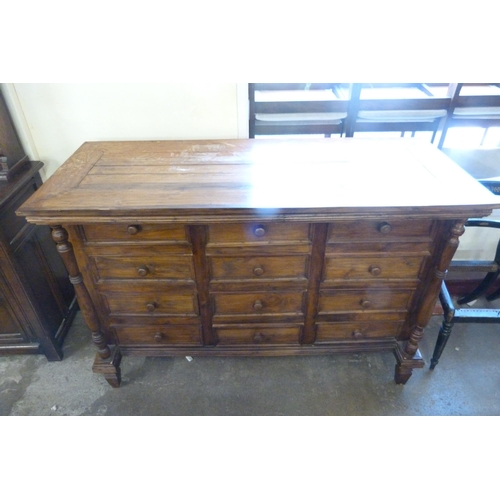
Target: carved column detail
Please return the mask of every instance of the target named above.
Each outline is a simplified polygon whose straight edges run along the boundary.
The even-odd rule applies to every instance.
[[[425,299],[417,317],[416,328],[424,330],[430,320],[441,288],[442,282],[446,275],[450,263],[459,245],[459,237],[465,232],[465,227],[466,219],[462,219],[454,222],[450,230],[449,235],[440,254],[440,258],[433,270],[427,290],[425,295]]]
[[[409,339],[404,346],[398,346],[396,353],[396,357],[398,362],[396,368],[396,382],[401,383],[405,383],[411,375],[412,368],[424,363],[420,359],[420,354],[418,350],[418,345],[423,336],[424,329],[430,320],[444,279],[449,265],[459,245],[459,237],[464,233],[466,219],[454,221],[451,225],[451,228],[439,255],[440,255],[439,261],[435,263],[434,267],[429,274],[428,278],[429,280],[423,302],[417,314],[415,327],[414,327]]]
[[[101,359],[108,359],[111,354],[110,349],[106,342],[106,340],[101,332],[98,317],[94,306],[88,291],[85,285],[76,260],[72,245],[68,240],[68,232],[61,226],[51,226],[52,232],[52,237],[56,244],[57,249],[62,259],[69,274],[70,282],[75,286],[75,293],[83,316],[92,334],[92,339],[98,350],[98,354]]]

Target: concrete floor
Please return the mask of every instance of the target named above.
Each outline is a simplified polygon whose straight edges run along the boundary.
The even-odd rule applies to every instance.
[[[405,387],[393,382],[395,359],[392,353],[340,354],[332,356],[257,358],[195,358],[190,362],[185,357],[169,358],[125,357],[122,362],[122,386],[118,389],[111,388],[102,376],[91,373],[91,368],[95,352],[88,331],[79,312],[64,344],[64,361],[50,363],[41,355],[0,356],[0,416],[101,415],[179,415],[266,415],[360,415],[400,416],[439,415],[500,415],[500,342],[497,325],[456,325],[439,364],[432,373],[428,368],[441,318],[433,317],[421,344],[421,351],[426,364],[424,369],[415,370]]]

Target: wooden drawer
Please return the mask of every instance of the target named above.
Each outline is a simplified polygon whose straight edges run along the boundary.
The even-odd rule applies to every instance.
[[[295,279],[305,279],[307,274],[307,265],[308,257],[304,255],[302,256],[284,256],[270,257],[266,256],[248,257],[214,257],[210,258],[211,275],[213,279],[232,280],[248,279],[252,280],[265,279],[282,279],[286,278]]]
[[[239,345],[244,344],[248,345],[277,344],[298,344],[302,327],[301,325],[256,325],[252,327],[246,325],[236,326],[215,328],[218,340],[218,344],[223,345]]]
[[[317,323],[316,344],[333,342],[339,340],[363,340],[372,338],[389,337],[397,337],[404,322],[386,322],[374,320],[370,322],[355,321],[351,322],[327,323]]]
[[[140,326],[114,326],[116,333],[117,339],[120,344],[137,344],[160,345],[164,344],[181,345],[202,345],[201,334],[201,327],[197,325],[142,325]]]
[[[194,280],[194,273],[191,256],[179,256],[175,255],[162,257],[152,256],[144,256],[96,256],[94,259],[100,279],[143,279],[147,280],[158,279],[183,280]]]
[[[196,316],[198,313],[198,306],[196,293],[184,291],[180,292],[144,291],[143,293],[131,294],[125,292],[109,293],[103,294],[111,314],[163,316],[177,315]]]
[[[309,229],[309,224],[305,223],[257,223],[239,224],[232,223],[228,224],[213,224],[208,227],[208,245],[245,244],[269,244],[287,242],[291,243],[310,242]]]
[[[382,241],[359,241],[349,245],[345,242],[329,242],[327,248],[328,255],[336,254],[353,255],[366,254],[383,253],[387,255],[396,254],[408,256],[413,255],[418,255],[425,256],[430,255],[430,250],[431,241],[404,241],[400,242]]]
[[[354,312],[365,311],[403,311],[407,310],[412,294],[412,290],[392,290],[387,287],[382,289],[358,290],[331,290],[320,292],[318,314]]]
[[[419,256],[407,257],[387,257],[376,255],[367,257],[367,256],[338,257],[327,255],[324,271],[324,281],[357,280],[411,279],[417,278],[420,271],[423,259]]]
[[[406,239],[416,239],[429,238],[431,233],[432,221],[427,219],[401,220],[379,219],[381,220],[365,220],[341,221],[329,224],[328,243],[341,241],[346,242],[371,240],[398,241]]]
[[[304,293],[300,291],[294,292],[273,292],[237,293],[227,294],[221,293],[212,295],[214,301],[215,315],[267,315],[290,314],[302,314],[303,308],[303,297]]]
[[[188,242],[186,226],[173,224],[158,225],[144,224],[139,225],[129,224],[99,224],[93,225],[92,224],[84,226],[85,239],[90,242],[132,242],[151,241],[174,242]]]

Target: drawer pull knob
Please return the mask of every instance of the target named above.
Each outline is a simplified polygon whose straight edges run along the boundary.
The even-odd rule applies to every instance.
[[[139,276],[144,277],[149,273],[149,270],[147,266],[145,265],[141,266],[140,266],[137,271]]]
[[[253,340],[255,343],[259,343],[263,342],[264,338],[265,337],[261,334],[263,333],[256,333],[254,336]]]
[[[360,304],[363,309],[367,309],[371,307],[371,301],[364,299],[363,298],[360,302]]]
[[[147,311],[152,312],[156,310],[157,306],[155,303],[147,303],[146,306]]]
[[[369,269],[370,274],[374,276],[378,276],[380,275],[382,271],[380,267],[376,266],[370,266]]]
[[[261,300],[257,300],[254,302],[253,309],[259,311],[263,309],[263,304]]]
[[[136,225],[130,225],[129,227],[128,225],[127,232],[131,235],[133,235],[137,234],[140,230],[140,226]]]
[[[263,237],[266,233],[266,231],[264,227],[262,226],[257,226],[254,230],[254,235],[258,237]]]
[[[161,342],[163,340],[164,336],[161,332],[157,332],[154,336],[155,341],[157,342]]]
[[[385,222],[382,222],[384,223],[379,224],[378,228],[379,232],[383,234],[387,234],[391,232],[392,231],[392,227],[389,223]]]
[[[355,330],[352,332],[352,336],[356,339],[361,339],[365,337],[365,335],[359,330]]]
[[[253,271],[256,276],[262,276],[264,273],[264,269],[261,267],[259,266],[255,268],[254,269]]]

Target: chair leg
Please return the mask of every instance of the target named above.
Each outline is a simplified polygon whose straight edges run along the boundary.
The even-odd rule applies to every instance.
[[[453,325],[453,321],[449,321],[445,318],[441,326],[436,343],[432,358],[431,357],[430,369],[433,370],[438,363],[444,349],[449,339]]]
[[[484,142],[486,138],[488,132],[488,128],[485,128],[482,138],[480,142],[480,146],[481,148],[484,144]]]
[[[445,123],[445,125],[443,127],[438,145],[438,149],[442,149],[445,141],[448,130],[448,128]]]

